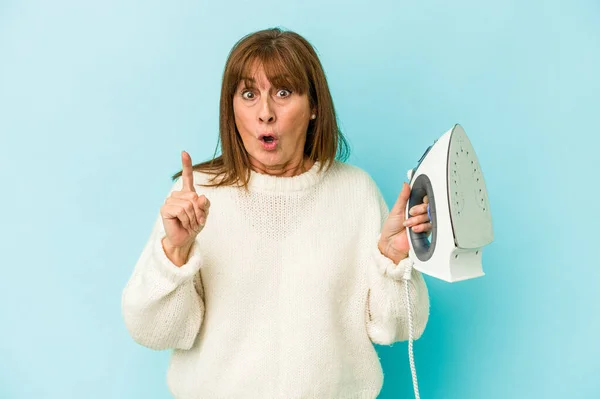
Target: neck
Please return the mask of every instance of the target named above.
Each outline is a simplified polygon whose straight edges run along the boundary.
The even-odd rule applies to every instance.
[[[251,167],[255,172],[279,177],[291,177],[299,175],[311,168],[313,162],[304,156],[301,159],[287,162],[281,165],[265,165],[250,157]]]

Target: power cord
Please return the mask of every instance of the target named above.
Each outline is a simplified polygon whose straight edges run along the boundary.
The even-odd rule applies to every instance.
[[[409,358],[412,377],[415,399],[420,399],[417,379],[416,368],[414,363],[413,346],[413,339],[414,333],[413,328],[412,311],[410,302],[409,281],[410,281],[413,267],[412,266],[412,262],[406,264],[403,277],[405,285],[405,291],[407,307],[409,323],[409,341],[408,345],[409,351]]]

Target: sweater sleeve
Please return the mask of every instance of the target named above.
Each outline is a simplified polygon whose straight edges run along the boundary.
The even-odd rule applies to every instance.
[[[122,313],[127,330],[136,342],[146,347],[157,350],[172,349],[189,349],[193,344],[199,331],[204,315],[203,287],[199,271],[203,262],[197,241],[193,243],[187,263],[179,267],[172,263],[166,255],[162,245],[162,238],[166,236],[161,216],[159,215],[152,230],[150,237],[145,246],[122,293]],[[181,186],[180,179],[175,184],[171,192]]]
[[[379,231],[370,230],[370,238],[367,250],[370,263],[367,271],[368,279],[368,287],[366,311],[366,325],[368,334],[372,342],[381,345],[390,345],[396,342],[408,340],[409,336],[409,329],[405,285],[408,281],[412,317],[413,321],[413,339],[419,339],[424,332],[429,316],[429,299],[427,287],[421,273],[413,268],[411,272],[411,277],[407,282],[403,278],[404,271],[403,262],[396,264],[379,251],[378,244],[381,228],[389,213],[388,207],[378,188],[374,187],[375,194],[377,201],[375,222]]]

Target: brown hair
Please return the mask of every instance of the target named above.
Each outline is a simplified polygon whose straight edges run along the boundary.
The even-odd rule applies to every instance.
[[[315,50],[309,42],[297,33],[276,28],[272,28],[248,34],[236,43],[229,54],[224,71],[221,90],[219,132],[222,154],[216,158],[219,143],[212,160],[193,165],[193,169],[215,175],[207,186],[218,186],[240,184],[247,189],[251,169],[249,159],[235,123],[233,104],[233,98],[239,83],[244,77],[251,76],[248,71],[257,61],[263,66],[266,76],[273,85],[283,85],[300,94],[308,94],[310,108],[316,110],[317,118],[309,123],[304,153],[312,161],[321,161],[320,169],[329,167],[336,158],[345,161],[350,153],[349,144],[339,129],[333,102],[324,71]],[[181,170],[172,177],[173,181],[183,174]]]

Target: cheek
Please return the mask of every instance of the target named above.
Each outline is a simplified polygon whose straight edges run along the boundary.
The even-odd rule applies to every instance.
[[[305,109],[298,107],[287,109],[279,115],[279,119],[285,126],[288,129],[292,130],[297,133],[298,137],[305,133],[308,125],[308,115]]]
[[[247,136],[249,128],[249,118],[248,111],[244,110],[242,106],[234,106],[234,117],[236,125],[239,131],[242,136]]]

